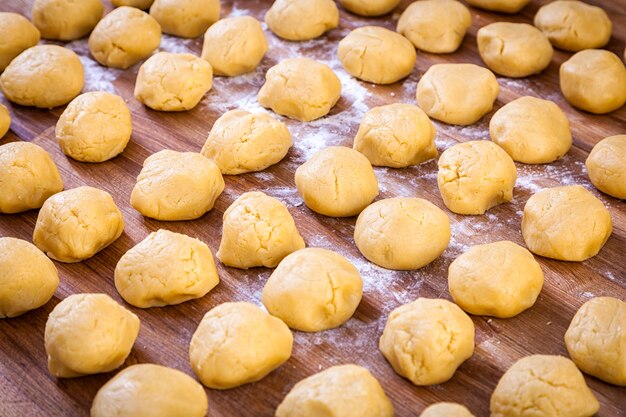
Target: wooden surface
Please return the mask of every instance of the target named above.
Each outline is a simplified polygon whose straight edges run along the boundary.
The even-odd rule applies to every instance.
[[[105,292],[123,304],[113,285],[113,270],[123,253],[160,227],[203,239],[215,253],[219,245],[222,213],[244,191],[262,190],[286,202],[308,246],[324,246],[344,254],[360,269],[364,280],[364,298],[354,317],[341,328],[314,334],[295,332],[293,357],[261,382],[226,391],[207,390],[210,416],[269,416],[296,381],[335,364],[354,363],[365,366],[381,381],[399,416],[416,416],[428,404],[443,400],[465,403],[476,416],[488,416],[489,397],[502,373],[517,359],[535,353],[567,355],[562,337],[577,307],[593,296],[611,295],[626,300],[626,204],[596,191],[588,181],[583,163],[592,146],[606,136],[626,133],[626,107],[603,117],[576,111],[565,102],[558,89],[558,66],[571,55],[557,50],[549,68],[541,75],[519,80],[499,78],[501,90],[495,109],[521,95],[533,95],[554,100],[569,116],[575,144],[562,161],[540,167],[517,164],[519,176],[513,202],[493,208],[486,215],[465,217],[448,212],[452,225],[452,240],[446,252],[431,265],[413,272],[386,271],[365,261],[355,248],[352,236],[355,218],[333,219],[312,213],[302,202],[294,189],[293,172],[312,152],[329,144],[351,145],[363,113],[372,106],[395,102],[414,102],[416,82],[431,64],[443,62],[481,62],[476,49],[476,29],[493,21],[530,21],[543,0],[535,0],[517,16],[500,15],[472,9],[473,25],[458,52],[447,55],[418,54],[416,68],[408,79],[390,86],[375,86],[355,81],[345,73],[335,58],[336,43],[351,29],[368,23],[394,28],[398,14],[375,19],[360,19],[341,10],[341,26],[320,39],[303,43],[282,42],[266,30],[271,49],[255,73],[232,79],[215,78],[214,87],[195,110],[182,113],[161,113],[146,109],[131,96],[138,65],[126,71],[101,68],[88,58],[84,40],[67,45],[82,54],[87,74],[86,90],[109,89],[125,97],[133,115],[134,130],[131,143],[121,156],[102,164],[84,164],[65,158],[54,139],[54,126],[63,109],[41,110],[10,105],[13,120],[12,131],[0,143],[18,140],[32,141],[49,151],[59,167],[67,189],[86,184],[110,191],[122,211],[126,222],[125,232],[115,243],[92,258],[79,264],[56,263],[62,281],[53,299],[42,308],[14,319],[0,320],[0,416],[87,416],[94,394],[114,373],[71,379],[56,379],[47,374],[43,335],[46,318],[55,305],[70,294],[84,292]],[[395,374],[376,347],[388,313],[393,309],[420,296],[450,298],[447,289],[447,266],[470,245],[506,239],[523,244],[520,231],[521,211],[528,197],[542,188],[577,182],[592,190],[610,209],[615,231],[598,256],[578,264],[538,258],[545,273],[545,285],[535,307],[509,320],[472,317],[476,327],[476,354],[463,364],[448,383],[430,387],[417,387]],[[296,55],[310,56],[329,64],[340,76],[343,86],[342,99],[326,118],[309,124],[286,120],[296,143],[284,161],[262,173],[226,177],[226,189],[211,212],[196,221],[164,223],[144,218],[129,206],[129,196],[144,159],[159,149],[199,151],[215,119],[226,110],[239,107],[257,109],[256,94],[263,82],[265,71],[281,59]],[[260,292],[271,270],[260,268],[244,271],[218,265],[221,284],[204,298],[175,306],[142,310],[126,305],[141,318],[141,331],[126,365],[149,362],[171,366],[193,375],[188,363],[188,341],[205,312],[224,301],[245,300],[260,304]],[[436,185],[436,161],[431,161],[416,167],[400,170],[376,168],[383,198],[399,196],[422,196],[445,210]],[[609,385],[589,376],[586,380],[602,405],[599,416],[626,416],[626,389]],[[460,140],[487,139],[489,114],[476,125],[465,128],[437,124],[437,144],[440,152]],[[607,48],[622,56],[626,42],[626,0],[588,1],[605,7],[614,22],[613,37]],[[0,215],[0,235],[30,240],[38,211],[14,215]],[[270,2],[223,1],[222,15],[251,14],[261,19]],[[164,37],[163,50],[200,52],[202,41]],[[31,0],[2,0],[0,11],[16,11],[29,15]]]

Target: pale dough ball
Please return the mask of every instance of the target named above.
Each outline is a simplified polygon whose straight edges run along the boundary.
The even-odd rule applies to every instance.
[[[461,364],[473,355],[474,347],[474,326],[472,321],[458,306],[444,299],[436,299],[418,298],[416,301],[403,305],[392,311],[388,318],[379,344],[380,350],[398,374],[408,379],[415,385],[431,385],[443,383],[450,379]]]
[[[400,4],[401,0],[339,0],[339,3],[347,10],[353,13],[363,16],[380,16],[389,13]]]
[[[341,82],[335,73],[326,65],[308,58],[291,58],[283,60],[268,70],[266,74],[266,80],[258,94],[258,102],[264,107],[272,109],[276,113],[301,121],[311,121],[325,116],[337,102],[341,95]]]
[[[220,16],[220,0],[155,0],[150,9],[150,15],[155,18],[160,25],[164,33],[187,38],[194,38],[204,34],[207,29],[214,23],[218,21]]]
[[[32,17],[34,25],[38,28],[43,38],[65,41],[73,40],[81,38],[89,33],[96,25],[102,17],[104,10],[101,0],[35,0],[32,9]]]
[[[517,177],[516,165],[511,158],[501,147],[490,141],[479,140],[460,143],[449,148],[443,152],[438,162],[439,169],[437,176],[438,187],[446,207],[454,213],[468,215],[478,215],[483,214],[489,209],[497,205],[511,201]]]
[[[575,54],[560,66],[560,87],[563,94],[570,104],[580,109],[597,114],[604,114],[620,108],[626,103],[626,68],[618,56],[608,50],[585,50]]]
[[[129,142],[132,130],[131,114],[124,100],[119,96],[106,92],[88,92],[77,97],[67,106],[56,124],[55,135],[63,152],[68,156],[76,160],[84,162],[102,162],[110,159],[121,153]]]
[[[531,1],[529,0],[466,0],[468,4],[477,7],[487,10],[498,12],[507,13],[517,13]]]
[[[14,58],[27,49],[38,44],[40,38],[40,34],[38,29],[26,18],[20,14],[7,12],[0,12],[0,37],[3,41],[0,44],[0,73],[4,70]]]
[[[301,380],[290,390],[276,410],[275,417],[306,417],[321,416],[346,417],[356,416],[365,417],[393,417],[394,413],[392,404],[378,381],[366,368],[351,364],[335,366]]]
[[[275,0],[265,16],[265,21],[271,31],[278,36],[284,39],[294,41],[301,41],[313,39],[322,35],[327,31],[337,27],[339,23],[339,12],[333,0]]]
[[[198,153],[192,152],[178,152],[170,150],[162,150],[146,158],[136,184],[132,191],[130,201],[131,205],[144,216],[163,221],[176,221],[197,219],[212,209],[216,200],[224,189],[225,184],[218,166],[210,160]]]
[[[421,268],[434,260],[447,248],[450,237],[450,224],[447,215],[440,209],[426,200],[418,198],[392,198],[381,200],[367,207],[359,216],[355,226],[354,237],[357,248],[370,261],[385,268],[399,270],[408,270]]]
[[[406,77],[412,72],[416,59],[415,47],[405,38],[401,35],[385,28],[374,26],[364,26],[351,31],[346,37],[339,42],[337,54],[342,64],[348,73],[359,79],[377,84],[390,84]]]
[[[201,151],[202,155],[212,160],[219,166],[222,173],[226,175],[235,175],[250,172],[261,171],[281,161],[286,155],[292,145],[292,137],[286,125],[265,113],[253,113],[243,110],[233,110],[224,114],[215,122]]]
[[[11,123],[11,118],[9,110],[4,105],[0,104],[0,139],[9,131]]]
[[[154,0],[111,0],[111,2],[114,7],[118,7],[125,6],[134,7],[145,10],[150,8],[150,7],[153,3]]]
[[[475,245],[458,257],[450,264],[448,272],[448,286],[451,295],[456,304],[469,314],[491,316],[499,318],[510,318],[533,306],[543,286],[544,276],[539,264],[528,250],[510,241],[500,241],[494,243]]]
[[[529,416],[544,417],[567,416],[590,417],[598,411],[599,403],[586,384],[583,376],[574,363],[565,357],[552,355],[533,355],[522,358],[512,365],[500,379],[491,397],[490,405],[491,417],[524,417]]]
[[[16,213],[32,209],[40,208],[49,197],[63,190],[63,183],[57,167],[49,154],[42,148],[30,142],[12,142],[0,146],[0,185],[2,189],[0,196],[0,213]]]
[[[119,260],[115,269],[115,285],[122,298],[131,305],[142,308],[157,307],[179,304],[186,301],[203,297],[220,282],[212,254],[208,246],[200,240],[185,235],[161,229],[152,233],[142,241],[124,254]]]
[[[514,161],[530,164],[539,164],[550,163],[563,157],[569,150],[572,144],[572,136],[568,119],[563,111],[554,102],[529,96],[523,96],[501,107],[492,117],[489,126],[491,140],[504,149]]]
[[[420,417],[474,417],[474,415],[464,406],[460,404],[448,402],[440,402],[432,405],[426,408],[420,415]]]
[[[235,200],[224,213],[222,236],[219,249],[216,255],[221,262],[228,266],[244,269],[261,266],[271,268],[276,267],[282,259],[291,253],[304,248],[306,244],[297,229],[294,221],[286,206],[280,201],[261,192],[246,192]]]
[[[128,367],[118,373],[99,389],[93,401],[91,409],[91,417],[171,417],[175,416],[196,417],[204,417],[208,409],[208,403],[207,396],[202,386],[192,378],[183,372],[163,366],[151,364],[136,364]]]
[[[52,298],[59,284],[58,272],[52,261],[34,245],[24,240],[8,237],[0,237],[0,319],[15,317],[42,306]]]
[[[626,135],[617,135],[603,139],[594,146],[586,161],[586,165],[588,176],[595,187],[601,191],[620,199],[626,200]]]
[[[72,51],[66,48],[55,45],[38,45],[24,51],[14,59],[0,76],[0,89],[9,100],[15,103],[26,106],[33,106],[41,108],[51,108],[66,104],[79,94],[84,84],[84,69],[79,57]]]
[[[416,94],[417,104],[425,111],[427,115],[448,124],[465,125],[470,125],[476,122],[491,110],[499,92],[499,87],[495,75],[487,69],[473,64],[436,64],[431,66],[418,82]]]
[[[626,386],[626,328],[626,302],[612,297],[596,297],[583,304],[573,318],[565,335],[565,344],[570,355],[575,364],[584,372],[609,383],[621,386]]]
[[[378,183],[372,166],[366,157],[357,151],[346,147],[338,146],[330,146],[319,151],[297,169],[295,173],[295,181],[297,189],[307,206],[315,212],[332,217],[348,217],[357,215],[375,199],[379,192]]]
[[[353,148],[366,156],[372,165],[400,168],[416,165],[436,157],[438,152],[434,141],[436,134],[436,129],[428,117],[419,107],[410,104],[397,103],[371,108],[364,116],[354,140]]]
[[[269,313],[281,319],[292,329],[303,331],[314,332],[335,328],[341,325],[352,317],[361,300],[363,283],[358,270],[344,257],[332,251],[320,248],[305,248],[288,255],[277,267],[265,284],[262,295],[262,301]]]
[[[293,336],[286,324],[279,319],[271,316],[255,305],[245,302],[222,303],[205,314],[191,340],[189,351],[191,367],[204,385],[214,389],[229,389],[248,383],[259,381],[290,358],[293,344]]]

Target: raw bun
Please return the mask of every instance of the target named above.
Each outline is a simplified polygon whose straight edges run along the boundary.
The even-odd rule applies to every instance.
[[[126,6],[138,8],[144,10],[149,9],[152,4],[154,0],[111,0],[112,6],[117,7]]]
[[[2,104],[0,104],[0,139],[9,131],[11,123],[11,118],[9,110]]]
[[[265,16],[265,21],[269,29],[278,36],[284,39],[292,41],[301,41],[313,39],[319,37],[329,30],[337,27],[339,23],[339,12],[333,0],[275,0]]]
[[[187,38],[195,38],[203,34],[213,24],[219,20],[220,14],[220,0],[155,0],[150,9],[150,15],[155,18],[160,25],[163,32],[172,35]]]
[[[0,73],[6,68],[13,59],[25,50],[33,46],[37,45],[40,39],[40,32],[29,20],[20,14],[8,12],[0,12],[0,37],[3,41],[0,45]]]
[[[76,40],[88,34],[96,25],[102,17],[104,11],[104,7],[101,0],[35,0],[32,9],[32,17],[34,25],[38,28],[43,38],[64,41]]]
[[[487,10],[504,13],[511,13],[511,14],[519,12],[523,8],[531,1],[529,0],[466,0],[468,4],[472,6],[481,8]]]
[[[464,406],[456,403],[444,402],[440,402],[432,405],[426,408],[420,415],[420,417],[476,417]]]
[[[381,16],[391,12],[396,7],[400,4],[401,0],[339,0],[339,3],[347,10],[358,15],[369,17],[370,16]]]
[[[594,146],[586,161],[587,172],[590,180],[596,188],[605,193],[622,200],[626,200],[626,158],[626,135],[617,135],[603,139]]]

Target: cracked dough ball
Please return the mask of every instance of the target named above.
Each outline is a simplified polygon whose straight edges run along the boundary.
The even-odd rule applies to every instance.
[[[339,12],[333,0],[275,0],[265,16],[265,21],[271,31],[278,36],[284,39],[294,41],[301,41],[313,39],[319,37],[329,30],[337,27],[339,23]]]
[[[499,381],[491,397],[490,407],[491,417],[522,417],[526,416],[547,417],[568,416],[589,417],[595,414],[599,408],[599,403],[585,383],[584,377],[572,361],[562,356],[548,355],[532,355],[520,359],[509,368]]]
[[[338,327],[351,318],[361,301],[363,282],[358,270],[344,257],[332,251],[320,248],[305,248],[288,255],[278,266],[267,281],[262,294],[262,302],[270,314],[281,319],[292,329],[310,332],[321,331]]]
[[[402,270],[418,269],[428,264],[438,257],[447,248],[450,238],[450,224],[447,215],[440,209],[426,200],[418,198],[391,198],[381,200],[368,206],[359,216],[355,225],[354,238],[357,248],[368,260],[387,269]]]
[[[603,192],[620,199],[626,200],[626,159],[626,135],[618,135],[604,138],[594,146],[586,161],[586,166],[588,175],[591,181],[596,188]]]
[[[192,152],[178,152],[170,150],[162,150],[146,158],[136,184],[132,191],[130,201],[131,205],[144,216],[163,221],[176,221],[197,219],[212,209],[216,200],[224,189],[225,184],[218,166],[210,160],[198,153]]]
[[[261,171],[281,161],[286,155],[292,145],[292,137],[286,125],[265,113],[253,113],[243,110],[233,110],[224,114],[215,122],[207,139],[201,151],[202,155],[214,161],[220,168],[223,175],[235,175],[250,172]]]
[[[513,14],[518,12],[528,4],[531,0],[466,0],[468,4],[472,6],[492,11],[504,13],[509,13]]]
[[[474,415],[464,406],[460,404],[448,402],[441,402],[432,405],[426,408],[420,415],[420,417],[474,417]]]
[[[294,221],[286,206],[280,201],[261,192],[246,192],[236,199],[224,213],[222,236],[219,249],[216,255],[225,265],[243,269],[260,266],[274,268],[289,254],[305,247],[304,241],[297,229]]]
[[[130,112],[124,100],[119,96],[106,92],[88,92],[77,97],[67,106],[56,124],[55,135],[63,152],[68,156],[76,160],[84,162],[102,162],[113,158],[121,153],[126,147],[130,139],[132,128]]]
[[[214,389],[229,389],[248,383],[259,381],[290,358],[292,350],[293,336],[286,324],[279,319],[271,316],[253,304],[245,302],[222,303],[205,314],[191,340],[189,351],[191,367],[204,385]]]
[[[76,40],[88,34],[96,25],[102,17],[104,10],[101,0],[35,0],[32,9],[32,17],[34,25],[38,28],[43,38],[64,41]]]
[[[125,253],[120,259],[115,269],[115,285],[122,298],[131,305],[141,308],[158,307],[179,304],[189,300],[203,297],[219,283],[219,278],[212,254],[208,246],[200,240],[182,234],[160,229],[151,234],[138,244]]]
[[[15,317],[42,306],[52,298],[59,284],[58,272],[52,261],[34,245],[27,241],[10,237],[0,237],[0,319]]]
[[[11,123],[11,118],[9,110],[4,106],[5,105],[0,104],[0,139],[9,131]]]
[[[276,113],[301,121],[311,121],[325,116],[337,102],[341,95],[341,82],[335,73],[326,65],[307,58],[291,58],[283,60],[268,70],[266,74],[266,80],[258,94],[257,100],[263,107],[270,108]]]
[[[350,148],[339,146],[331,146],[320,150],[296,170],[295,175],[296,186],[306,205],[312,210],[323,215],[333,217],[348,217],[357,215],[375,199],[379,193],[378,182],[371,164],[363,154]]]
[[[133,7],[145,10],[150,8],[150,7],[153,3],[154,0],[111,0],[111,2],[114,7],[118,7],[125,6]]]
[[[187,38],[195,38],[201,36],[213,24],[219,20],[220,14],[220,0],[155,0],[150,8],[150,15],[155,18],[160,25],[163,32],[172,35]]]
[[[377,84],[390,84],[406,77],[412,72],[416,59],[415,47],[402,35],[382,27],[372,26],[364,26],[353,30],[343,39],[339,42],[337,54],[342,64],[348,73],[359,79]]]
[[[4,70],[14,58],[27,49],[38,44],[40,38],[40,34],[38,29],[26,18],[18,13],[0,12],[0,39],[2,39],[0,46],[0,73]]]
[[[415,385],[431,385],[443,383],[450,379],[461,364],[474,353],[474,326],[472,321],[458,306],[444,299],[435,299],[419,298],[415,301],[398,307],[389,316],[379,343],[380,350],[398,374],[408,379]]]
[[[339,0],[339,3],[347,10],[358,15],[369,17],[370,16],[381,16],[389,13],[400,4],[401,0]]]
[[[204,417],[208,409],[208,403],[207,396],[202,386],[192,378],[183,372],[163,366],[151,364],[136,364],[128,367],[118,373],[99,389],[93,401],[91,409],[91,417],[171,417],[175,416],[196,417]]]

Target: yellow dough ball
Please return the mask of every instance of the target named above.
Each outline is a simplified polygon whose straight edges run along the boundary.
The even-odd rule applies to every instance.
[[[358,15],[365,16],[380,16],[389,13],[400,4],[401,0],[339,0],[339,3],[347,10]]]
[[[150,7],[153,3],[154,0],[111,0],[111,2],[114,7],[118,7],[125,6],[133,7],[145,10],[150,8]]]
[[[455,403],[445,402],[440,402],[432,405],[426,408],[420,415],[420,417],[475,417],[465,406]]]
[[[43,38],[65,41],[73,40],[81,38],[89,33],[96,25],[102,17],[104,11],[104,7],[101,0],[35,0],[32,9],[32,17],[34,25],[38,28]]]
[[[4,70],[14,58],[27,49],[38,44],[40,38],[40,34],[38,29],[26,18],[20,14],[7,12],[0,12],[0,39],[4,40],[0,44],[0,73]]]
[[[11,123],[11,118],[10,113],[6,106],[0,104],[0,139],[9,131]]]
[[[591,181],[596,188],[603,192],[623,200],[626,199],[626,135],[617,135],[603,139],[594,146],[586,161],[586,166],[588,175]]]
[[[504,13],[511,13],[511,14],[519,12],[523,8],[531,1],[529,0],[466,0],[469,5],[477,7],[487,10]]]
[[[214,23],[219,20],[220,14],[220,0],[155,0],[150,9],[150,15],[156,19],[160,25],[164,33],[187,38],[194,38],[204,34],[207,29]]]
[[[265,21],[270,30],[278,36],[284,39],[294,41],[301,41],[313,39],[322,35],[327,31],[337,27],[339,23],[339,12],[333,0],[275,0],[265,16]]]

